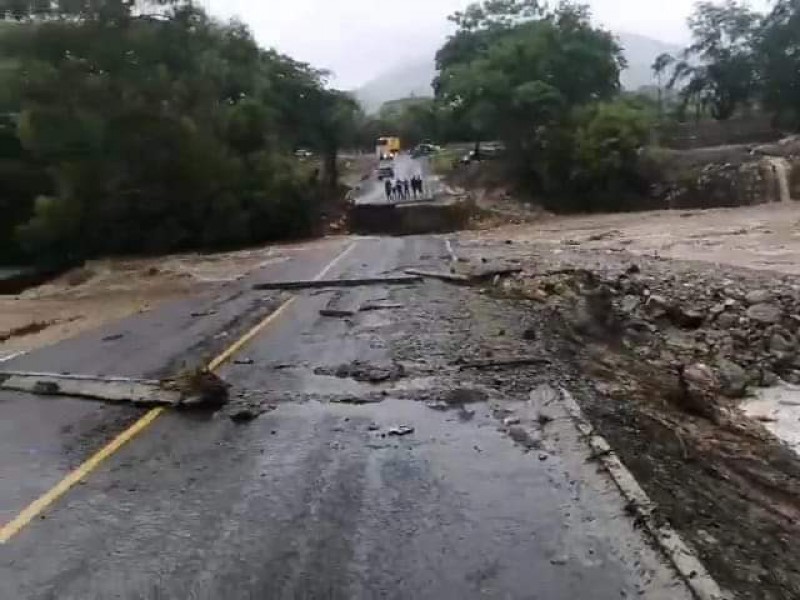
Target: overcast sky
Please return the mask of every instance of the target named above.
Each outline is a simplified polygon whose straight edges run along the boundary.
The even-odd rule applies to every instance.
[[[432,53],[436,46],[435,40],[443,39],[450,31],[446,16],[470,4],[468,0],[200,0],[214,14],[223,18],[236,17],[250,25],[260,45],[275,48],[295,58],[332,71],[335,76],[331,83],[343,89],[355,88],[397,64]],[[596,21],[611,30],[641,34],[667,42],[684,44],[688,37],[686,20],[696,0],[589,0]]]

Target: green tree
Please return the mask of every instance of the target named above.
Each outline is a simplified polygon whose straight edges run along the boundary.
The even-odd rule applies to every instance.
[[[534,189],[550,190],[563,183],[568,172],[572,151],[570,131],[572,111],[585,104],[612,98],[619,90],[619,73],[624,64],[621,50],[612,35],[591,25],[589,12],[586,7],[564,4],[555,11],[502,29],[493,43],[473,56],[472,52],[466,53],[464,61],[452,63],[441,72],[439,82],[438,101],[456,112],[481,139],[502,138],[506,143],[520,178]]]
[[[626,195],[637,194],[646,191],[646,182],[642,181],[638,167],[638,156],[642,147],[646,144],[653,121],[653,116],[647,103],[632,98],[597,104],[582,110],[577,119],[575,175],[577,188],[587,194],[579,208],[593,210],[618,208]]]
[[[658,90],[658,109],[659,119],[663,118],[664,110],[664,78],[667,72],[667,70],[675,64],[676,60],[673,56],[667,53],[661,53],[654,61],[651,68],[657,80]]]
[[[336,178],[335,154],[352,133],[356,104],[345,95],[325,88],[324,73],[272,51],[260,50],[242,23],[219,23],[188,2],[135,3],[125,0],[64,0],[52,3],[43,17],[37,7],[16,10],[15,17],[25,22],[0,37],[0,51],[14,63],[10,99],[22,161],[46,175],[43,183],[26,192],[28,211],[19,210],[18,240],[36,257],[80,257],[113,252],[157,252],[196,247],[222,247],[311,232],[320,206],[320,187],[315,176],[292,156],[298,145],[311,142],[326,158],[329,188]]]
[[[708,2],[700,2],[689,22],[693,43],[684,51],[684,59],[675,64],[669,87],[673,88],[678,84],[684,85],[680,91],[685,103],[691,102],[708,111],[716,120],[727,120],[734,114],[737,108],[748,105],[756,96],[758,83],[757,69],[753,46],[758,27],[758,15],[735,0],[727,0],[724,4],[719,5]]]
[[[764,104],[776,114],[779,121],[795,128],[800,127],[800,4],[792,0],[779,0],[764,20],[756,46],[763,87]]]

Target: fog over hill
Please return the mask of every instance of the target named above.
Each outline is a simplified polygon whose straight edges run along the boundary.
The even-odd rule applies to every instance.
[[[385,101],[412,96],[433,96],[431,82],[435,76],[434,55],[441,43],[432,40],[429,50],[420,53],[419,58],[408,60],[398,65],[390,67],[386,71],[356,90],[356,96],[368,112],[376,112]],[[673,54],[680,52],[681,47],[637,34],[625,33],[617,33],[619,40],[625,51],[625,55],[628,61],[628,68],[622,73],[621,82],[625,89],[634,90],[644,85],[652,84],[654,80],[650,67],[657,56],[665,52]]]

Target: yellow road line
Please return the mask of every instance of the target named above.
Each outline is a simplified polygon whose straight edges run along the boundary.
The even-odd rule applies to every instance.
[[[0,544],[4,544],[8,541],[79,482],[84,479],[128,442],[154,422],[164,411],[163,406],[150,410],[132,425],[70,473],[49,490],[30,504],[12,520],[0,528]],[[293,295],[269,315],[247,332],[206,366],[209,370],[215,371],[226,362],[290,307],[297,298]],[[356,246],[355,241],[330,262],[314,279],[320,280]]]
[[[221,366],[228,361],[243,347],[247,344],[265,328],[275,320],[295,301],[296,297],[292,296],[264,319],[251,329],[207,365],[207,369],[211,371],[215,371]]]
[[[150,410],[130,427],[120,434],[94,455],[65,477],[56,485],[29,505],[11,521],[3,526],[0,530],[0,543],[5,543],[71,488],[99,466],[104,461],[135,436],[149,425],[164,411],[163,407],[158,407]]]

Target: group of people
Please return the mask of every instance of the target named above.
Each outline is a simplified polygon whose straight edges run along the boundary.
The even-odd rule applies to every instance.
[[[385,192],[387,200],[408,200],[412,198],[416,199],[424,195],[423,180],[422,176],[414,175],[411,179],[395,180],[394,183],[390,180],[385,180]]]

